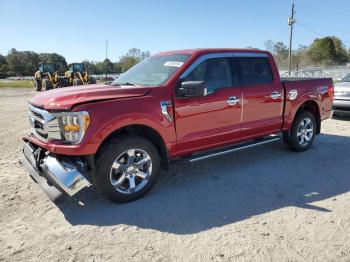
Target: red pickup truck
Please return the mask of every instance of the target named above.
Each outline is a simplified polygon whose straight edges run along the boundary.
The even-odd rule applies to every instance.
[[[30,135],[24,137],[24,156],[21,162],[52,200],[57,200],[62,194],[72,196],[85,187],[93,185],[105,196],[114,202],[128,202],[144,196],[155,183],[161,167],[166,168],[171,164],[188,163],[199,161],[270,142],[282,138],[288,148],[297,151],[303,151],[310,148],[316,135],[320,133],[321,121],[331,116],[334,87],[331,79],[299,79],[281,80],[275,63],[271,54],[265,51],[246,49],[194,49],[159,53],[141,62],[122,75],[110,85],[91,85],[51,90],[33,97],[29,102],[29,120],[33,128]]]

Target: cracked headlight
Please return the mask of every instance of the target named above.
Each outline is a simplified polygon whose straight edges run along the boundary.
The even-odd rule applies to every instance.
[[[79,144],[82,139],[90,123],[90,117],[87,111],[81,111],[79,112],[71,112],[55,114],[56,118],[57,118],[62,140],[68,143],[75,144]]]

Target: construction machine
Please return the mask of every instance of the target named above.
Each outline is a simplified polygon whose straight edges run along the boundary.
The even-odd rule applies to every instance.
[[[34,82],[34,88],[36,91],[47,90],[67,86],[68,84],[67,80],[59,76],[58,68],[56,64],[52,63],[45,63],[41,62],[40,64],[39,62],[39,69],[36,73],[35,71]]]
[[[90,76],[83,63],[73,63],[69,65],[69,70],[65,72],[65,77],[68,81],[69,85],[77,86],[78,85],[95,84],[96,80],[92,77]]]

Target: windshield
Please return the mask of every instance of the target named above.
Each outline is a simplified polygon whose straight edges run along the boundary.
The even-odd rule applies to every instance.
[[[46,72],[54,72],[55,70],[55,65],[53,64],[44,64],[43,67],[43,71]]]
[[[73,70],[71,71],[78,72],[83,72],[84,70],[84,65],[82,64],[73,64]]]
[[[341,81],[342,82],[350,82],[350,74],[349,74],[345,76]]]
[[[112,82],[112,85],[129,85],[152,86],[159,86],[165,83],[183,64],[187,60],[190,55],[188,54],[179,54],[175,55],[159,55],[153,56],[144,60],[133,67],[126,72],[122,74],[119,78]]]

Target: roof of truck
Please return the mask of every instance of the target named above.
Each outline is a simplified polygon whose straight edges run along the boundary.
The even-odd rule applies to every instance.
[[[176,50],[161,52],[157,55],[165,55],[184,54],[189,54],[191,55],[201,53],[199,54],[212,53],[222,53],[226,52],[239,53],[262,53],[269,54],[269,52],[267,51],[256,49],[248,48],[244,49],[234,48],[197,48],[195,49],[190,49]]]

